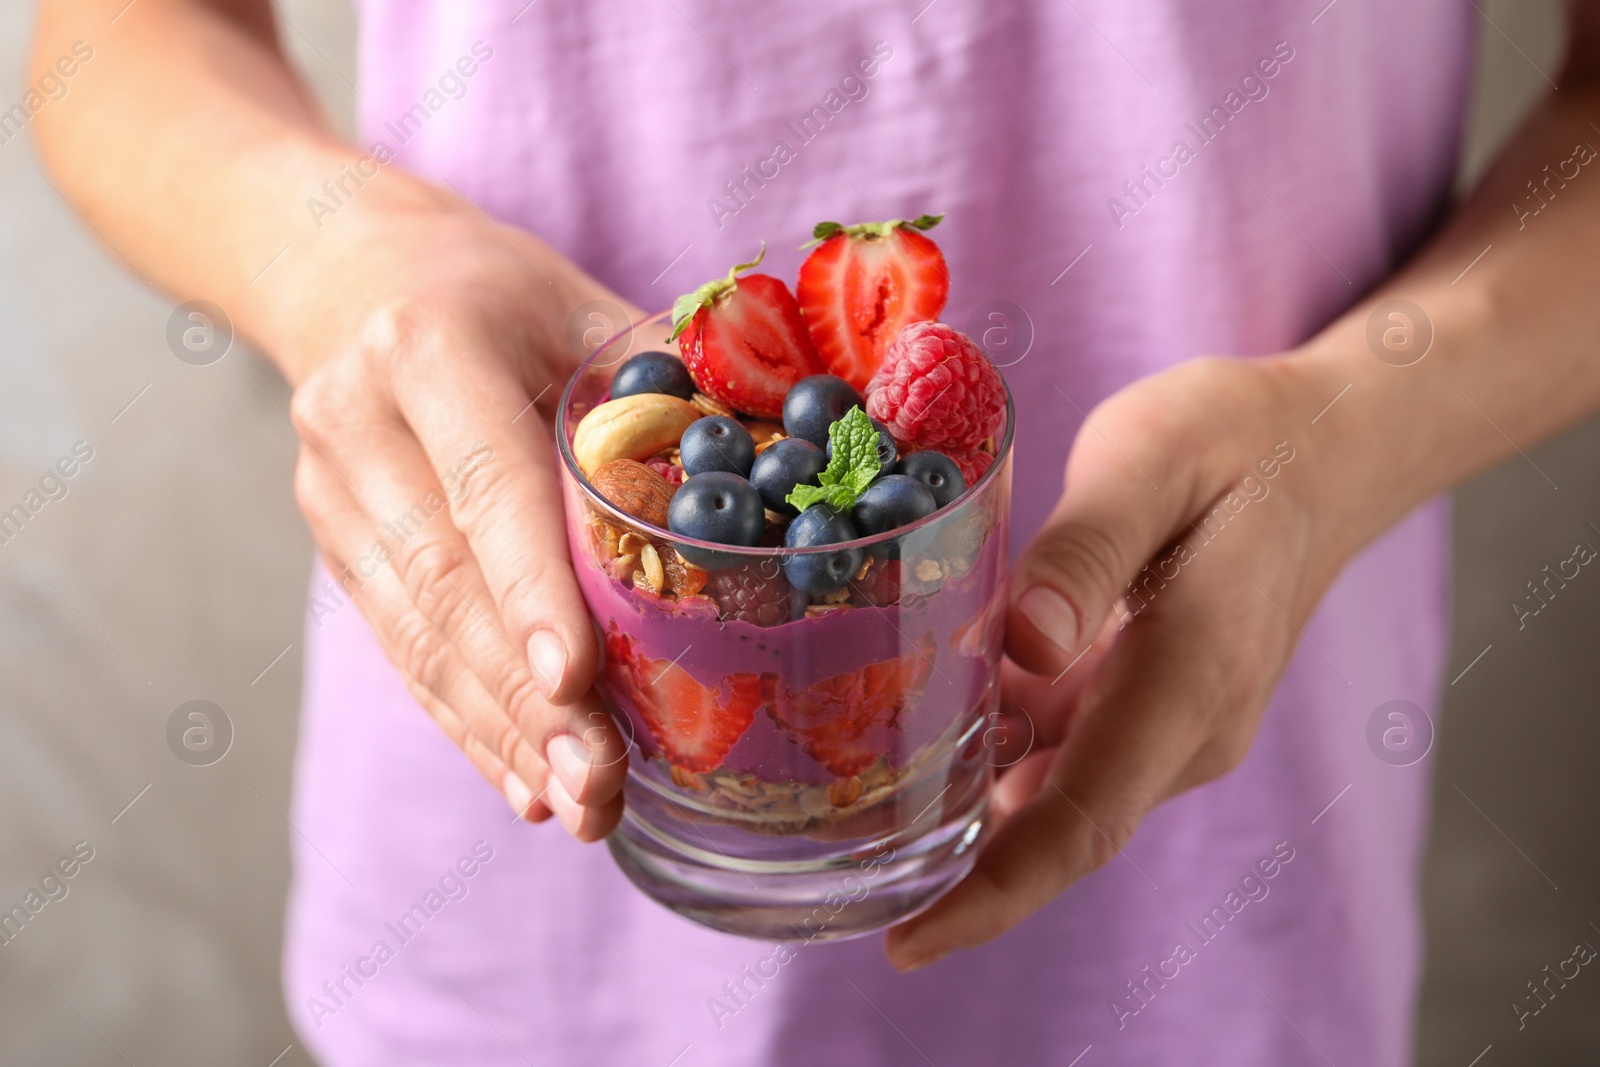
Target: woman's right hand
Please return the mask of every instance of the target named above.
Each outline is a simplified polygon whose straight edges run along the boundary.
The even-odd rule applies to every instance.
[[[353,218],[331,244],[333,266],[305,284],[307,320],[286,332],[297,340],[277,357],[297,385],[290,410],[302,442],[295,482],[296,495],[330,572],[359,607],[413,695],[517,813],[534,822],[554,814],[575,837],[591,842],[608,834],[620,817],[628,745],[591,688],[599,650],[569,561],[552,420],[564,384],[582,356],[567,342],[569,316],[587,300],[609,300],[636,321],[641,315],[524,231],[492,224],[469,204],[442,194],[424,209],[385,218]]]

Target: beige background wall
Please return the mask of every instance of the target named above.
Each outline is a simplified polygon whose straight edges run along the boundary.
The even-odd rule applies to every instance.
[[[238,350],[209,368],[179,363],[163,339],[172,306],[98,250],[38,169],[22,139],[0,146],[0,509],[17,500],[77,440],[90,442],[94,457],[0,555],[0,904],[9,907],[80,839],[95,849],[69,889],[0,953],[0,1061],[9,1064],[163,1064],[306,1065],[279,1005],[276,945],[287,875],[287,811],[300,664],[299,629],[311,546],[290,499],[294,436],[285,418],[287,391],[266,366]],[[1420,1064],[1463,1067],[1492,1044],[1481,1066],[1600,1062],[1600,974],[1584,973],[1519,1033],[1509,1005],[1535,976],[1586,938],[1600,945],[1600,767],[1600,719],[1594,714],[1600,586],[1577,582],[1520,634],[1508,604],[1545,565],[1566,558],[1579,538],[1599,544],[1600,426],[1592,424],[1531,456],[1559,491],[1519,459],[1458,493],[1454,677],[1485,646],[1493,646],[1449,692],[1436,759],[1436,829],[1426,880],[1430,951],[1421,1015]],[[1482,72],[1469,159],[1480,161],[1553,74],[1559,34],[1552,1],[1482,1]],[[347,123],[355,73],[350,13],[340,4],[281,1],[285,39],[340,121]],[[232,751],[214,767],[188,767],[169,752],[163,732],[174,707],[196,697],[220,704],[235,726]],[[31,5],[0,7],[0,97],[11,99],[20,83]]]

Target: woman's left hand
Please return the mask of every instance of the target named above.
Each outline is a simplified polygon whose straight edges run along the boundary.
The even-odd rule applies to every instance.
[[[1091,411],[1070,452],[1062,496],[1041,532],[1015,567],[1008,620],[1004,704],[1008,716],[1029,718],[1035,735],[1030,755],[1004,771],[991,798],[997,826],[968,877],[928,911],[889,932],[888,953],[895,966],[909,970],[998,936],[1118,853],[1154,804],[1231,771],[1247,754],[1266,704],[1324,590],[1373,525],[1371,517],[1334,514],[1352,503],[1319,457],[1310,423],[1336,391],[1294,356],[1250,360],[1196,359],[1128,386]]]

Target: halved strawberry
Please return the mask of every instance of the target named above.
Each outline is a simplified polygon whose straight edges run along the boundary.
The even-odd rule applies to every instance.
[[[813,236],[821,242],[801,266],[796,291],[811,337],[831,373],[844,378],[859,390],[865,389],[888,347],[904,326],[913,322],[936,319],[945,306],[950,282],[945,261],[937,245],[921,233],[937,224],[943,216],[924,215],[914,220],[899,220],[844,226],[830,221],[817,224]]]
[[[605,634],[605,679],[629,695],[653,738],[672,765],[701,774],[717,768],[754,720],[754,713],[762,698],[757,674],[734,674],[724,677],[715,688],[707,689],[673,661],[655,659],[639,653],[633,636],[621,633],[613,622]]]
[[[717,279],[675,300],[673,310],[674,331],[668,340],[681,337],[680,351],[698,390],[742,412],[764,418],[781,420],[784,395],[797,380],[825,370],[792,294],[780,279],[762,274],[738,275],[760,264],[765,247],[752,263],[736,265],[725,278]]]
[[[783,733],[841,779],[860,773],[885,754],[883,738],[871,736],[875,727],[898,725],[899,716],[919,699],[932,671],[938,643],[931,632],[919,639],[915,648],[898,658],[879,662],[862,669],[830,677],[798,691],[783,686],[775,674],[761,674],[761,692],[768,711]]]

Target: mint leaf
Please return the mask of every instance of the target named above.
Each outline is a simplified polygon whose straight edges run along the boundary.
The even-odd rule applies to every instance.
[[[831,425],[829,431],[832,455],[827,466],[818,477],[818,485],[797,485],[786,498],[787,503],[801,511],[818,502],[824,502],[840,512],[853,506],[857,498],[876,478],[881,468],[877,449],[878,431],[861,407],[856,406]]]
[[[800,511],[819,503],[826,504],[837,511],[847,510],[853,503],[857,494],[848,487],[841,485],[820,486],[804,485],[797,485],[786,499],[789,504]]]
[[[829,433],[833,457],[824,473],[835,472],[836,464],[842,463],[842,469],[836,470],[834,483],[855,485],[857,493],[863,491],[877,473],[880,465],[877,449],[878,431],[861,407],[856,406],[830,426]],[[859,481],[864,471],[867,481]]]

